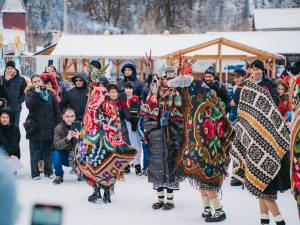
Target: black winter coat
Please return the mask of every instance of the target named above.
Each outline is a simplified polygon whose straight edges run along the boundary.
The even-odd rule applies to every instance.
[[[5,80],[4,76],[1,77],[1,81],[4,86],[5,86],[8,96],[8,107],[10,107],[11,112],[17,112],[21,111],[22,107],[21,106],[25,99],[25,95],[24,91],[27,85],[25,78],[20,75],[18,70],[17,69],[17,73],[11,80],[7,81]]]
[[[226,87],[217,80],[213,81],[212,83],[208,84],[207,84],[212,90],[216,91],[217,96],[226,104],[227,100],[227,91]]]
[[[19,146],[20,138],[20,133],[19,128],[10,125],[8,126],[0,125],[0,147],[1,145],[9,156],[13,155],[19,158],[20,158],[20,150]]]
[[[37,129],[31,134],[26,136],[27,139],[38,140],[52,140],[54,133],[54,129],[57,124],[61,122],[61,115],[59,107],[55,97],[53,93],[49,91],[48,101],[43,100],[38,93],[32,91],[27,93],[25,98],[26,106],[29,110],[29,117],[35,121],[37,125]]]
[[[125,92],[125,87],[124,89],[125,84],[127,81],[131,81],[133,84],[133,91],[134,95],[139,96],[137,97],[142,97],[145,85],[141,80],[137,79],[137,74],[136,67],[134,64],[130,63],[127,63],[123,65],[121,69],[122,73],[124,73],[124,69],[128,67],[132,69],[133,72],[131,76],[128,77],[124,76],[125,77],[121,80],[117,82],[117,86],[119,90],[119,93],[121,93]]]
[[[168,127],[161,127],[158,125],[158,121],[150,120],[145,118],[144,124],[144,128],[148,141],[149,150],[148,163],[148,182],[155,184],[169,184],[173,182],[180,182],[180,177],[176,168],[176,162],[180,149],[182,137],[182,129],[183,125],[182,122],[175,123],[171,122],[169,123]]]
[[[76,87],[76,86],[69,90],[64,93],[62,100],[60,103],[61,112],[62,111],[66,108],[70,108],[74,109],[76,116],[77,120],[82,121],[83,119],[84,114],[88,98],[88,84],[87,77],[82,74],[76,74],[72,79],[72,80],[75,86],[75,78],[79,78],[83,79],[85,83],[83,87],[80,88]]]

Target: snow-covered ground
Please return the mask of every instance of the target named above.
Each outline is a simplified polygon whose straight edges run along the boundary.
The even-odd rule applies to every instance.
[[[33,181],[30,176],[29,145],[26,139],[22,124],[25,119],[27,114],[27,110],[23,110],[20,126],[22,134],[21,146],[22,162],[24,166],[17,176],[17,186],[19,202],[21,206],[21,211],[18,220],[17,225],[26,225],[30,224],[31,216],[31,210],[34,203],[45,203],[58,204],[63,206],[63,225],[98,225],[103,224],[118,225],[122,224],[137,225],[194,225],[207,224],[201,217],[202,204],[199,193],[187,182],[182,183],[181,190],[175,193],[175,201],[176,207],[171,211],[154,210],[150,207],[156,199],[155,193],[152,189],[152,185],[147,182],[147,177],[138,177],[133,174],[128,175],[125,181],[116,183],[115,193],[112,198],[112,204],[92,204],[87,201],[87,197],[91,194],[92,190],[85,182],[78,182],[75,176],[68,173],[69,168],[65,168],[65,175],[64,182],[60,185],[53,185],[51,180],[47,179],[42,175],[41,181]],[[259,224],[259,210],[257,200],[239,187],[231,187],[227,178],[222,191],[222,202],[227,215],[227,220],[220,224],[229,225],[252,225]],[[288,225],[294,225],[299,224],[295,202],[290,191],[279,195],[279,204],[283,215]],[[273,220],[270,224],[276,224]]]

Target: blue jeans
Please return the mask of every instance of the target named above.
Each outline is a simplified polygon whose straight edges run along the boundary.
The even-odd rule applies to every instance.
[[[143,168],[144,170],[148,168],[148,161],[149,149],[148,144],[147,144],[143,142],[142,141],[143,151]]]
[[[65,151],[64,151],[53,149],[52,153],[51,153],[53,165],[54,165],[55,174],[56,176],[60,176],[62,177],[64,173],[63,170],[62,166],[66,166],[69,167],[69,152]]]

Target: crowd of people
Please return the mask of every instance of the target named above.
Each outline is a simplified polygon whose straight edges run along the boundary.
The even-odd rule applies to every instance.
[[[277,225],[285,224],[276,201],[278,191],[282,192],[292,188],[300,211],[300,186],[299,115],[298,111],[300,96],[299,91],[300,78],[296,76],[300,73],[299,64],[295,64],[292,73],[285,73],[275,81],[268,76],[263,62],[257,59],[245,69],[236,69],[232,74],[232,87],[228,88],[220,81],[213,67],[209,67],[205,72],[203,79],[194,79],[191,75],[190,65],[185,64],[178,68],[168,66],[163,75],[150,74],[145,82],[138,79],[135,63],[125,62],[120,69],[124,77],[116,83],[111,83],[105,76],[105,67],[95,60],[90,62],[88,73],[75,73],[70,83],[63,78],[53,65],[48,65],[42,75],[32,75],[29,80],[20,75],[13,61],[7,62],[4,74],[0,79],[0,150],[10,157],[20,158],[20,114],[24,100],[29,113],[23,125],[29,142],[31,171],[32,180],[41,180],[41,172],[57,186],[64,181],[63,166],[72,167],[71,172],[77,175],[79,181],[86,180],[93,188],[93,193],[88,197],[88,201],[95,203],[102,200],[106,203],[111,203],[111,194],[116,182],[125,179],[124,175],[130,173],[132,167],[137,176],[147,176],[158,196],[151,208],[156,209],[170,210],[174,208],[174,191],[180,190],[180,184],[185,178],[190,180],[199,192],[203,203],[203,211],[202,216],[206,222],[220,222],[227,218],[218,194],[227,175],[230,161],[232,161],[232,175],[230,185],[235,186],[242,186],[258,199],[261,215],[261,225],[270,224],[269,213],[272,214]]]

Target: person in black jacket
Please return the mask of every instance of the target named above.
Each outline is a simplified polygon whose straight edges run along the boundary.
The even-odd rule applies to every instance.
[[[227,91],[225,86],[221,84],[221,83],[218,79],[215,74],[215,70],[211,65],[205,72],[204,78],[204,82],[212,89],[216,92],[217,95],[221,100],[224,104],[224,106],[226,106],[227,96]]]
[[[31,78],[33,89],[27,93],[25,99],[26,105],[29,110],[29,114],[27,120],[27,122],[30,118],[29,127],[31,127],[30,132],[27,130],[26,138],[29,139],[30,148],[31,168],[31,175],[33,179],[38,180],[40,179],[40,172],[38,168],[38,162],[42,157],[44,161],[44,170],[45,176],[51,179],[54,177],[53,172],[51,158],[51,153],[53,141],[54,129],[55,127],[61,120],[60,110],[58,104],[54,95],[51,91],[47,91],[43,86],[41,78],[37,74]]]
[[[87,76],[83,73],[77,73],[72,77],[72,81],[74,84],[76,86],[66,92],[65,93],[60,104],[61,111],[65,111],[63,109],[70,108],[74,109],[76,116],[77,120],[82,122],[84,113],[86,106],[88,98],[88,81]]]
[[[6,62],[6,67],[4,72],[4,76],[1,77],[2,83],[5,87],[7,91],[8,97],[8,107],[10,107],[13,121],[12,121],[14,126],[19,127],[20,115],[22,107],[21,106],[25,99],[25,96],[24,91],[27,85],[25,78],[21,76],[19,72],[16,68],[15,66],[15,62],[11,61]]]
[[[7,105],[8,95],[7,91],[2,79],[0,79],[0,109],[4,108]]]
[[[144,87],[145,86],[143,82],[137,78],[137,73],[135,64],[131,62],[127,62],[121,67],[121,71],[124,75],[124,79],[121,80],[117,82],[118,90],[119,88],[119,93],[124,93],[125,91],[125,84],[127,81],[131,81],[133,84],[134,92],[133,94],[139,97],[142,97],[143,93]]]
[[[4,150],[5,153],[9,156],[13,155],[19,158],[20,160],[20,150],[19,146],[20,138],[20,132],[18,128],[13,126],[11,122],[11,117],[9,108],[3,108],[0,112],[0,149]]]
[[[265,70],[265,68],[263,62],[259,60],[256,60],[252,62],[250,68],[250,76],[254,76],[253,77],[256,81],[258,85],[265,89],[269,91],[276,106],[278,106],[280,97],[279,98],[279,94],[277,90],[275,81],[274,81],[266,75]],[[241,88],[243,86],[243,82],[240,86],[240,88],[237,89],[233,97],[235,103],[236,103],[237,106],[239,102]]]

